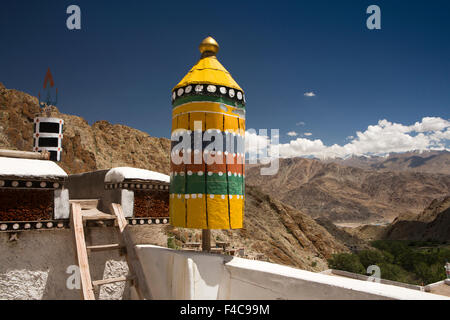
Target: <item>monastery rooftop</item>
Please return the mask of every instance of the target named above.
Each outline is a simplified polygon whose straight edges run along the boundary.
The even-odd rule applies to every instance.
[[[67,173],[60,167],[55,163],[51,161],[45,160],[27,159],[0,157],[0,176],[5,177],[31,178],[35,178],[44,179],[67,178]]]
[[[161,173],[148,170],[128,167],[118,167],[112,169],[108,171],[105,177],[105,182],[114,183],[120,183],[126,180],[142,180],[159,181],[169,183],[171,178],[167,175]]]

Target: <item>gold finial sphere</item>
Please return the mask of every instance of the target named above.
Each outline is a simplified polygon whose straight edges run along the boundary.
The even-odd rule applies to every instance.
[[[203,40],[199,46],[199,49],[203,56],[206,52],[210,53],[209,52],[215,55],[219,50],[219,45],[216,41],[215,39],[214,39],[210,36],[209,36]]]

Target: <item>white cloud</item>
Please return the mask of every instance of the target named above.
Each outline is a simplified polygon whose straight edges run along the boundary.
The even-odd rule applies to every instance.
[[[305,91],[304,96],[309,97],[313,97],[317,95],[315,93],[311,91],[312,92],[306,92]]]
[[[305,122],[301,121],[299,122],[298,123],[297,121],[296,126],[304,126],[305,124]]]
[[[312,133],[308,132],[306,132],[302,135],[308,136],[312,136]]]
[[[252,130],[247,130],[245,134],[245,148],[246,152],[257,154],[260,153],[261,148],[262,149],[267,148],[270,143],[270,140],[268,136],[264,136],[258,135],[256,131]]]
[[[417,122],[412,126],[410,126],[411,129],[418,132],[440,131],[448,127],[449,121],[438,117],[424,117],[421,122]]]
[[[264,159],[278,158],[278,148],[279,130],[269,130],[266,133],[262,134],[253,129],[248,129],[245,133],[245,148],[247,160],[251,163],[257,163],[257,159],[263,163],[268,163]],[[271,145],[271,141],[276,141],[274,145]],[[263,134],[270,134],[270,138],[269,136]]]
[[[450,121],[437,117],[424,117],[421,121],[411,125],[405,125],[397,123],[392,123],[385,119],[381,120],[375,125],[371,125],[363,132],[358,131],[355,135],[347,137],[350,141],[346,144],[342,145],[335,144],[330,146],[325,145],[320,139],[297,138],[287,143],[279,145],[280,157],[312,156],[320,158],[326,158],[345,157],[351,155],[381,155],[392,152],[405,152],[415,150],[423,151],[428,150],[449,150],[448,145],[450,141]]]
[[[291,131],[287,133],[287,135],[292,137],[297,136],[298,136],[298,133],[294,131]]]

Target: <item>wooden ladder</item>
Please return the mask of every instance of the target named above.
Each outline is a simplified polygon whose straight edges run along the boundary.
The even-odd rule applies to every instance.
[[[111,204],[111,210],[114,215],[101,212],[97,209],[98,199],[89,199],[85,200],[70,200],[72,212],[71,217],[71,227],[74,232],[77,258],[80,272],[82,297],[85,300],[95,300],[94,287],[98,289],[101,285],[126,281],[131,281],[137,294],[140,299],[151,299],[150,293],[145,281],[145,277],[136,253],[130,233],[128,229],[128,224],[125,218],[120,204]],[[92,281],[90,271],[88,252],[93,252],[106,251],[108,250],[121,250],[125,255],[129,269],[129,277],[126,276]],[[85,238],[85,226],[88,221],[96,221],[102,224],[107,220],[114,221],[114,227],[118,228],[120,243],[116,243],[103,245],[93,245],[87,246]]]

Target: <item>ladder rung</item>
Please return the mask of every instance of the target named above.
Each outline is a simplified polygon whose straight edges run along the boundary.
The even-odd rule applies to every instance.
[[[80,204],[82,210],[88,209],[92,209],[97,208],[99,201],[99,199],[76,199],[74,200],[69,200],[70,203],[76,203]]]
[[[98,280],[92,281],[92,285],[95,287],[97,287],[103,285],[112,283],[121,282],[132,280],[134,279],[134,277],[130,277],[120,276],[122,277],[104,279],[102,280]]]
[[[83,215],[82,219],[84,220],[82,221],[93,220],[99,220],[97,221],[106,220],[115,220],[116,218],[115,216],[111,215],[104,214],[102,215]]]
[[[88,251],[95,252],[100,251],[115,250],[119,250],[125,248],[119,244],[107,244],[105,245],[98,245],[88,246],[86,247]]]

